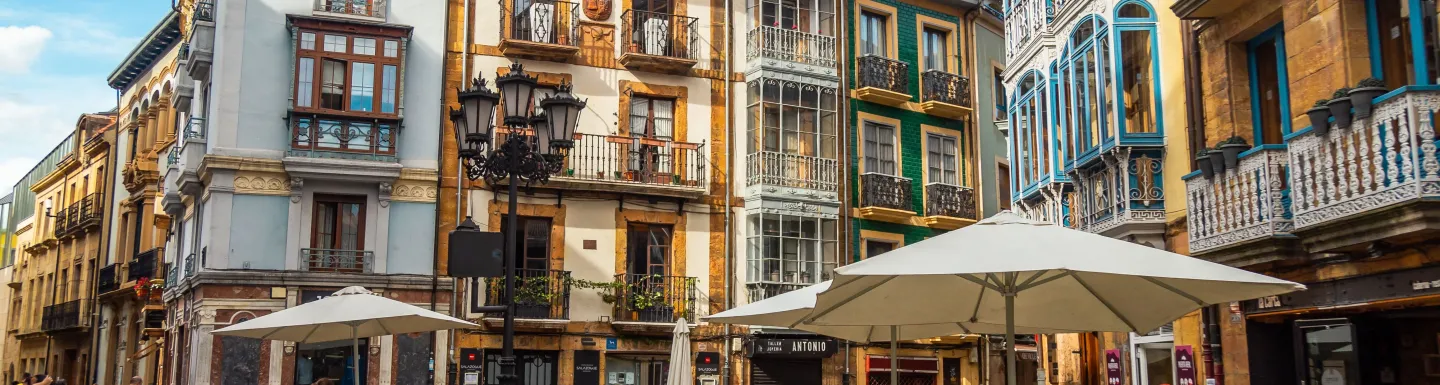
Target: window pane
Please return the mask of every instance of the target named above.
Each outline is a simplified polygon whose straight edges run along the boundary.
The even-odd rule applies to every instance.
[[[297,74],[296,101],[296,106],[301,107],[312,107],[313,95],[314,58],[300,58],[299,63],[299,68]]]
[[[350,105],[350,110],[355,111],[373,111],[374,105],[374,64],[370,63],[353,63],[350,93],[351,100]]]
[[[347,39],[345,36],[325,35],[324,50],[330,52],[338,52],[343,53],[347,52],[346,47]]]
[[[1118,16],[1121,18],[1150,18],[1151,16],[1149,11],[1139,4],[1132,3],[1122,6],[1118,12]]]
[[[924,30],[924,60],[925,70],[947,71],[946,42],[946,32],[928,28]]]
[[[399,42],[392,40],[386,40],[384,43],[384,56],[389,57],[398,57]]]
[[[396,102],[396,84],[397,80],[396,75],[397,67],[392,65],[383,65],[382,82],[382,89],[381,112],[388,113],[394,113]]]
[[[375,55],[376,40],[372,38],[354,38],[355,48],[354,53],[361,55]]]
[[[361,230],[361,214],[359,204],[350,203],[339,205],[341,212],[340,224],[341,236],[339,248],[343,250],[359,250],[361,247],[359,242]]]
[[[1150,31],[1122,31],[1121,36],[1123,89],[1122,93],[1125,112],[1126,127],[1128,132],[1137,133],[1152,133],[1156,131],[1153,97],[1153,69]],[[1140,7],[1137,5],[1131,4],[1126,7]]]
[[[322,98],[320,107],[330,109],[343,109],[346,66],[344,62],[330,59],[324,59],[323,66],[321,96]]]
[[[300,48],[306,50],[313,50],[315,43],[315,33],[306,32],[301,34],[301,41]]]

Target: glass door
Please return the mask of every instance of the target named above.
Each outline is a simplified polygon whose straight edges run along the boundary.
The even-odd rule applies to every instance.
[[[1347,318],[1315,320],[1300,320],[1295,322],[1296,344],[1300,359],[1297,370],[1301,385],[1360,385],[1360,376],[1359,359],[1356,347],[1355,328]]]

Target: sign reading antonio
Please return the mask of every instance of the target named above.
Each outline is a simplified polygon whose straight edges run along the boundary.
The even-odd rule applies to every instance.
[[[835,353],[837,347],[835,341],[831,339],[777,339],[759,338],[749,342],[748,357],[771,356],[797,358],[822,358],[827,357]]]

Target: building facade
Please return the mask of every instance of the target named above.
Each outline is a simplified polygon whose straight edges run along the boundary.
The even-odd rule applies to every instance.
[[[731,20],[722,1],[685,0],[607,1],[508,1],[451,1],[445,100],[454,102],[456,88],[467,88],[471,78],[491,79],[520,70],[538,80],[537,98],[564,86],[587,103],[562,170],[544,183],[529,183],[517,201],[519,226],[513,231],[518,282],[515,346],[521,379],[536,385],[607,384],[662,384],[665,380],[676,319],[699,325],[702,317],[724,308],[729,294],[725,288],[728,212],[733,175],[731,112],[741,110],[729,94],[741,83],[728,74],[737,68],[727,47],[735,39],[725,35]],[[509,199],[504,181],[492,184],[460,177],[455,144],[447,139],[442,154],[441,217],[445,232],[466,216],[484,229],[502,231]],[[500,315],[475,312],[478,306],[505,304],[500,292],[504,278],[465,280],[462,314],[483,327],[457,334],[458,368],[465,373],[483,372],[482,383],[495,384],[501,336]],[[693,329],[691,351],[719,354],[726,345],[720,326],[701,325]],[[571,370],[582,366],[595,369],[590,377]],[[505,127],[492,144],[515,132]],[[450,260],[441,252],[442,267]]]
[[[438,169],[442,114],[440,101],[446,3],[438,0],[404,2],[280,0],[230,1],[192,0],[179,3],[174,44],[179,54],[161,60],[176,70],[166,75],[169,142],[164,143],[159,169],[157,208],[170,221],[156,256],[168,270],[164,283],[152,284],[151,302],[160,306],[162,328],[151,338],[168,341],[153,353],[163,361],[153,372],[163,384],[260,383],[276,385],[311,384],[325,377],[344,385],[445,383],[444,359],[450,337],[444,332],[365,338],[357,358],[348,342],[305,344],[212,336],[210,331],[325,297],[342,288],[357,285],[389,298],[444,313],[450,311],[450,279],[435,276]],[[352,376],[357,365],[362,378]]]
[[[1188,92],[1199,105],[1191,106],[1191,142],[1210,147],[1232,142],[1242,152],[1183,177],[1190,208],[1185,224],[1190,255],[1303,283],[1309,290],[1208,309],[1200,325],[1175,331],[1204,342],[1207,376],[1225,384],[1297,383],[1425,383],[1435,376],[1437,281],[1430,231],[1423,224],[1435,215],[1430,204],[1437,178],[1434,113],[1437,35],[1427,25],[1436,19],[1434,7],[1411,1],[1376,0],[1312,4],[1293,1],[1265,2],[1178,1],[1170,8],[1185,20]]]
[[[1008,118],[1011,200],[1015,210],[1032,218],[1132,242],[1184,253],[1183,237],[1177,240],[1175,225],[1184,219],[1187,200],[1170,198],[1184,195],[1184,187],[1177,177],[1190,171],[1183,66],[1179,22],[1166,1],[1132,0],[1015,0],[1006,2],[1006,41],[1004,77]],[[1172,328],[1199,322],[1196,314],[1157,330],[1132,333],[1085,333],[1042,336],[1037,343],[1040,370],[1036,378],[1051,384],[1106,384],[1106,353],[1115,353],[1133,385],[1174,383],[1175,347],[1193,343],[1172,332]]]

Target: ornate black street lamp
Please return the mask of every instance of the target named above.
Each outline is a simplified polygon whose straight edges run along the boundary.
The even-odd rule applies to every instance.
[[[514,296],[516,272],[515,259],[516,247],[512,233],[518,229],[517,204],[518,184],[544,183],[563,167],[564,157],[572,147],[580,112],[587,103],[571,94],[570,84],[557,85],[555,94],[536,101],[533,94],[539,83],[536,78],[525,73],[521,64],[514,63],[508,74],[497,77],[495,82],[500,92],[491,91],[483,78],[473,79],[470,89],[456,90],[461,109],[451,111],[461,161],[469,180],[485,179],[492,184],[508,179],[509,212],[505,228],[504,275],[504,305],[482,307],[482,311],[489,313],[503,312],[502,353],[498,361],[500,385],[517,385],[513,347],[514,341]],[[497,106],[503,106],[504,143],[493,143],[497,128],[492,120]],[[469,216],[457,226],[456,233],[481,231]]]

